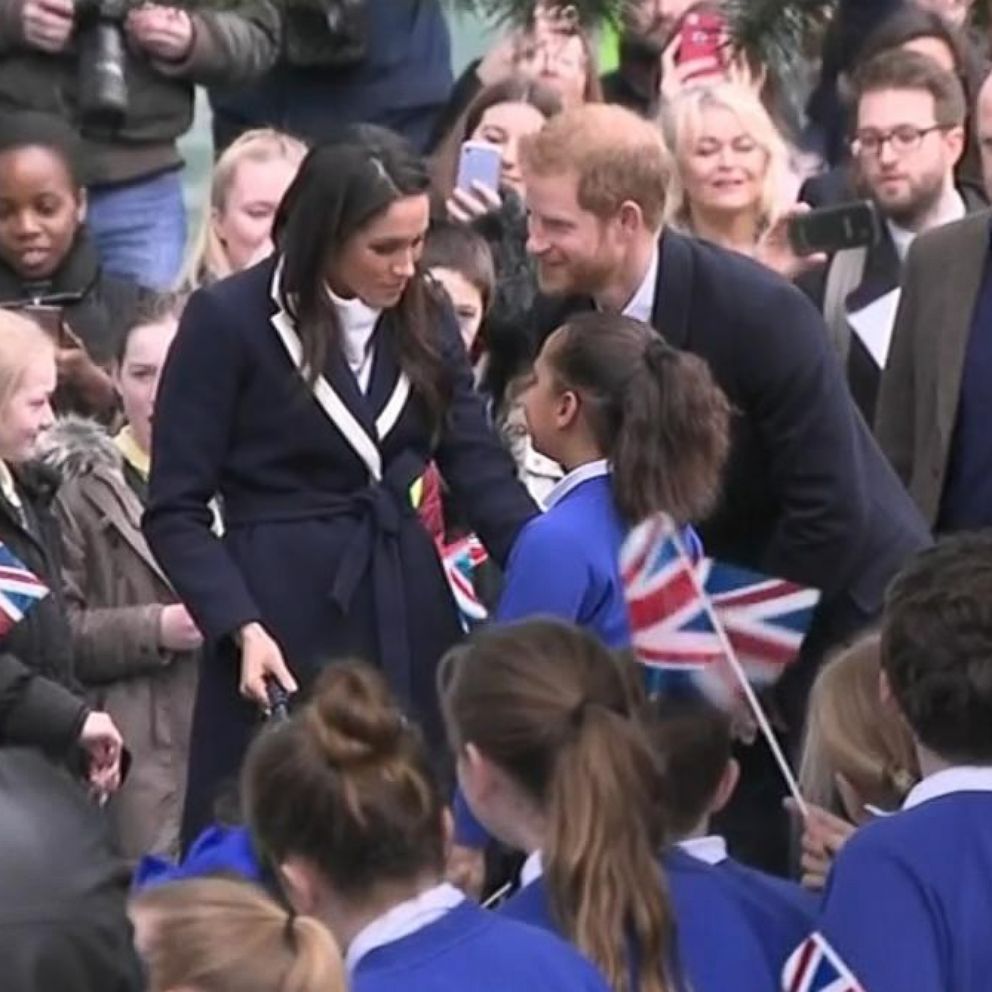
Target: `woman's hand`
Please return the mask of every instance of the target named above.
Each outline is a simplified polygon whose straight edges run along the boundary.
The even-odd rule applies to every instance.
[[[164,606],[160,613],[159,626],[159,645],[167,650],[183,652],[198,650],[204,641],[202,635],[185,606],[178,604]]]
[[[109,715],[104,712],[91,712],[85,719],[78,743],[88,755],[88,779],[95,792],[102,796],[107,796],[119,788],[121,780],[121,759],[123,748],[123,739]]]
[[[856,830],[855,826],[820,807],[807,802],[807,815],[803,818],[801,867],[802,873],[801,882],[804,887],[814,890],[821,890],[824,886],[837,853]],[[795,815],[802,816],[793,798],[785,799],[786,808]]]
[[[480,182],[476,181],[472,185],[472,189],[468,191],[456,187],[448,199],[446,204],[448,213],[451,219],[459,223],[468,224],[501,208],[502,202],[499,193]]]
[[[274,679],[289,694],[297,692],[299,687],[288,668],[277,644],[259,623],[250,623],[240,630],[241,656],[241,673],[239,691],[244,698],[254,701],[267,713],[270,707],[266,682],[268,678]]]
[[[806,203],[798,203],[778,217],[758,242],[755,251],[755,259],[789,280],[793,280],[807,271],[827,263],[827,256],[821,253],[804,256],[797,254],[793,248],[789,236],[789,225],[792,219],[809,212],[811,208]]]
[[[501,82],[514,74],[522,41],[522,34],[518,29],[508,33],[501,38],[491,47],[487,51],[476,68],[475,73],[485,88]]]

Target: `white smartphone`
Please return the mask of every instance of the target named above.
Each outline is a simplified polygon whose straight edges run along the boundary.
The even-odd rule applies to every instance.
[[[478,182],[494,191],[499,189],[502,161],[502,154],[497,146],[484,142],[470,140],[463,143],[460,153],[457,180],[457,187],[470,192],[474,183]]]

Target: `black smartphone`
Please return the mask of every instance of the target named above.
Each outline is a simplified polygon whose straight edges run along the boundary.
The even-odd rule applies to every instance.
[[[876,209],[870,201],[858,201],[814,210],[789,219],[788,228],[789,239],[793,249],[800,256],[822,253],[832,254],[842,250],[873,245],[880,238],[880,224]]]

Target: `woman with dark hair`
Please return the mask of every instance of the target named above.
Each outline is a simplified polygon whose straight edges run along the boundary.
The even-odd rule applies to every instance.
[[[165,368],[157,405],[146,534],[156,556],[206,638],[194,723],[183,838],[189,838],[208,821],[215,787],[236,771],[273,681],[288,691],[307,687],[327,661],[349,655],[376,661],[401,699],[437,741],[441,732],[433,681],[436,660],[460,635],[460,624],[434,546],[411,506],[410,489],[432,458],[469,512],[471,523],[497,561],[504,561],[521,526],[536,513],[485,418],[453,315],[422,274],[419,263],[429,212],[427,167],[405,141],[381,129],[365,127],[338,144],[320,146],[308,154],[275,219],[276,256],[192,296]],[[221,539],[212,530],[211,500],[220,495],[226,532]]]

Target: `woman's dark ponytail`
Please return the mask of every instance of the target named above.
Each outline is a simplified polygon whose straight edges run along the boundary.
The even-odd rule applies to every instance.
[[[611,464],[615,499],[624,518],[635,524],[653,513],[663,510],[681,524],[705,518],[717,502],[721,477],[729,447],[730,404],[702,359],[671,347],[649,326],[622,316],[591,312],[568,320],[549,345],[549,360],[563,388],[579,392],[589,427]]]

